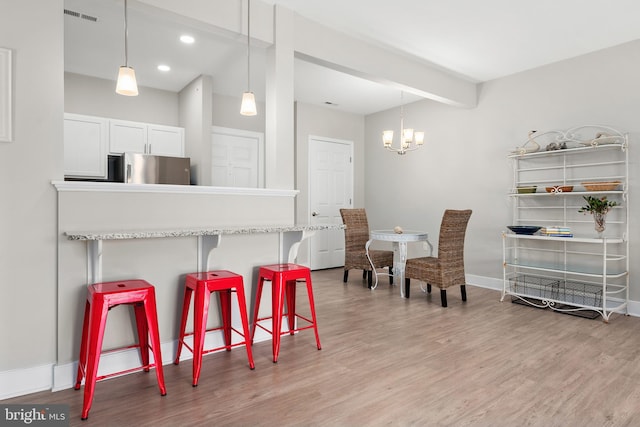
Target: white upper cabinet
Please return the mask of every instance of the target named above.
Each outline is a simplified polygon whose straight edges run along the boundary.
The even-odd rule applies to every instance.
[[[179,127],[161,125],[119,120],[110,120],[110,128],[109,149],[110,153],[117,154],[128,152],[169,156],[184,157],[184,129]]]
[[[147,153],[146,149],[147,143],[147,124],[142,123],[118,120],[109,120],[110,129],[109,148],[110,153],[119,154],[126,152]]]
[[[149,125],[147,131],[148,150],[149,154],[153,154],[167,156],[184,157],[184,128],[159,125]]]
[[[107,165],[108,119],[96,117],[65,113],[64,118],[64,173],[66,177],[103,179],[107,178]]]
[[[184,128],[83,115],[68,113],[64,114],[64,173],[67,178],[106,179],[108,174],[108,154],[121,154],[127,152],[179,157],[185,156]]]

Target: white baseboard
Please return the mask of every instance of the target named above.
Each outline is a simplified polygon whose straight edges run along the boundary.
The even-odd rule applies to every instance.
[[[636,317],[640,317],[640,302],[638,301],[632,301],[630,300],[628,304],[628,315]]]
[[[466,275],[466,280],[469,285],[500,291],[502,291],[503,285],[503,280],[499,279],[481,276],[470,275]]]
[[[52,381],[52,370],[55,364],[46,364],[38,366],[13,370],[0,372],[0,400],[1,400],[51,389]]]

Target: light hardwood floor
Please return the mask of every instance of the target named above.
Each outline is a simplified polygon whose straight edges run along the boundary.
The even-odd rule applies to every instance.
[[[410,300],[400,299],[398,287],[390,287],[384,279],[375,292],[364,288],[360,273],[352,271],[348,285],[342,284],[342,269],[313,272],[314,288],[322,350],[316,349],[312,330],[283,338],[278,364],[272,364],[270,341],[254,344],[255,370],[250,371],[242,348],[205,356],[199,386],[191,387],[191,360],[164,366],[168,396],[160,397],[153,374],[137,373],[99,383],[88,421],[80,421],[82,391],[44,392],[1,401],[5,403],[69,403],[72,426],[486,426],[640,426],[640,319],[621,315],[612,316],[610,323],[580,318],[499,301],[499,292],[468,286],[468,302],[462,303],[458,288],[449,289],[449,308],[441,308],[438,290],[427,298],[414,282]]]

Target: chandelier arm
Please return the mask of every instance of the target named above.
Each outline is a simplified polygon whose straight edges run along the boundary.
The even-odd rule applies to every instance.
[[[390,151],[395,152],[399,154],[405,154],[406,152],[418,150],[418,149],[422,147],[418,146],[417,146],[401,149],[403,148],[398,148],[387,146],[388,147],[383,147]]]

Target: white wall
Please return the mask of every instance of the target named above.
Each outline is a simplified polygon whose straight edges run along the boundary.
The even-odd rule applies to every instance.
[[[64,77],[64,104],[65,112],[158,124],[173,126],[180,126],[178,110],[179,105],[177,93],[168,91],[139,86],[140,96],[134,97],[121,96],[115,93],[115,73],[114,81],[65,72]]]
[[[63,39],[62,0],[43,1],[35,0],[24,0],[17,2],[3,2],[0,17],[0,46],[13,49],[13,109],[14,141],[0,143],[0,193],[2,197],[0,212],[0,333],[0,372],[27,366],[47,365],[55,362],[55,325],[56,271],[56,193],[49,180],[63,177]],[[15,353],[9,348],[20,348]],[[0,377],[0,389],[3,381]]]
[[[242,94],[240,93],[236,96],[229,96],[213,93],[213,115],[212,120],[214,126],[218,126],[264,133],[265,131],[265,103],[257,102],[257,116],[243,116],[239,114]]]
[[[426,101],[405,106],[406,125],[426,131],[425,148],[402,157],[382,149],[381,133],[384,128],[398,125],[398,110],[379,113],[366,117],[366,206],[371,224],[382,226],[400,226],[429,230],[435,244],[442,214],[445,208],[470,208],[474,211],[469,224],[466,242],[466,264],[467,274],[498,279],[502,277],[502,251],[500,233],[511,221],[510,201],[506,195],[511,183],[511,170],[505,154],[526,142],[528,130],[566,129],[582,124],[603,124],[628,132],[630,136],[630,210],[638,213],[640,198],[638,171],[640,152],[635,148],[640,142],[640,78],[640,40],[616,47],[553,64],[486,83],[480,87],[478,107],[473,109],[458,109]],[[631,300],[640,301],[640,268],[634,263],[640,243],[638,224],[632,212],[630,224]]]
[[[212,101],[211,97],[212,79],[209,75],[200,75],[181,90],[179,96],[180,123],[185,129],[185,150],[186,156],[191,158],[191,183],[199,185],[211,185],[211,133]]]

